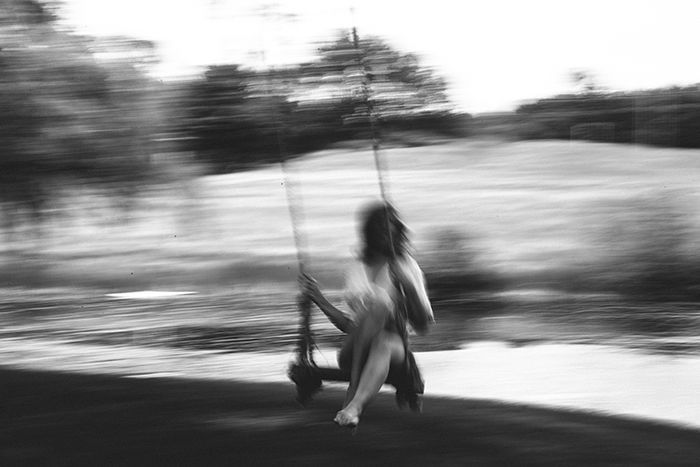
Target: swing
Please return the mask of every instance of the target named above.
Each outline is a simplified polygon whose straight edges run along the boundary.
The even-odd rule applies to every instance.
[[[309,298],[302,294],[298,298],[298,307],[300,314],[300,322],[296,347],[296,361],[289,366],[288,377],[295,383],[297,391],[297,401],[304,406],[309,402],[315,393],[321,389],[323,381],[350,382],[350,372],[336,367],[325,367],[317,365],[314,359],[313,350],[315,346],[310,323],[312,303]],[[400,368],[391,368],[385,383],[394,386],[396,390],[396,401],[401,408],[408,406],[415,411],[421,411],[420,395],[424,393],[424,383],[413,355],[409,348],[409,343],[405,325],[408,319],[404,292],[400,284],[397,288],[400,297],[397,315],[397,326],[405,349],[405,359]],[[294,236],[300,273],[304,275],[304,263],[301,251],[301,239],[298,227],[298,217],[290,185],[287,181],[288,171],[284,157],[281,162],[287,200]],[[373,141],[372,145],[376,170],[381,197],[385,205],[389,205],[379,157],[379,139],[375,118],[372,112],[366,83],[363,83]],[[387,229],[393,250],[394,243],[391,239],[390,219],[387,215]],[[353,28],[354,47],[358,48],[357,30]]]
[[[289,366],[288,375],[291,381],[295,383],[297,391],[297,401],[304,406],[312,399],[313,395],[321,389],[323,381],[350,382],[350,372],[336,367],[323,367],[316,364],[313,355],[314,340],[310,326],[311,304],[309,299],[302,295],[298,303],[301,316],[299,334],[296,349],[296,361]],[[406,356],[403,365],[399,368],[392,368],[387,377],[385,384],[392,385],[396,390],[396,403],[401,407],[409,406],[413,411],[421,411],[421,401],[419,396],[424,393],[424,382],[421,376],[413,354],[408,347],[408,340],[404,330],[402,337]],[[401,311],[398,316],[402,315]]]
[[[297,344],[295,349],[296,361],[289,366],[288,377],[295,383],[297,391],[297,401],[304,406],[309,402],[314,394],[321,389],[323,381],[333,381],[350,382],[350,371],[336,367],[321,367],[315,361],[313,351],[315,346],[311,326],[311,317],[312,303],[310,298],[303,293],[298,296],[298,307],[300,314],[300,321]],[[397,307],[396,318],[397,328],[403,343],[405,357],[402,366],[391,368],[384,383],[394,386],[396,390],[396,401],[401,408],[407,405],[414,411],[420,411],[421,407],[420,395],[424,393],[424,383],[412,352],[410,351],[406,325],[408,318],[404,289],[393,279],[399,293],[399,303]],[[303,262],[299,262],[300,270],[303,275]],[[394,246],[391,237],[391,229],[389,229],[390,243]],[[382,182],[380,174],[380,187]]]

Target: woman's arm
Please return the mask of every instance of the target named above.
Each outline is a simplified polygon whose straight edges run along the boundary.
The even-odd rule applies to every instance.
[[[428,332],[428,326],[434,322],[434,318],[432,308],[427,293],[423,272],[413,258],[410,257],[397,263],[394,269],[394,274],[403,292],[408,316],[410,323],[417,332],[422,334]]]
[[[308,275],[302,275],[300,278],[302,292],[326,315],[333,325],[337,327],[341,332],[349,333],[355,328],[355,323],[341,310],[330,303],[320,290],[316,281]]]

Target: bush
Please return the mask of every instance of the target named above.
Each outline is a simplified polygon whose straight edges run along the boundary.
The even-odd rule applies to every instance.
[[[434,300],[446,300],[464,297],[465,295],[488,291],[492,291],[503,288],[503,280],[482,266],[479,260],[479,252],[472,237],[465,232],[455,227],[447,227],[434,233],[430,245],[425,248],[422,262],[426,276],[431,296]]]
[[[693,238],[697,233],[669,196],[663,197],[651,196],[637,199],[628,204],[619,206],[610,215],[616,221],[601,238],[599,244],[608,252],[607,259],[599,270],[599,279],[603,288],[626,295],[633,299],[665,299],[691,300],[700,299],[700,289],[697,284],[697,278],[700,273],[700,258],[693,247]]]

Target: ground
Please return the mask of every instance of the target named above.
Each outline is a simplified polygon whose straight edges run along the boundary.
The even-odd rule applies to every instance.
[[[369,408],[355,436],[330,422],[343,397],[340,388],[325,388],[306,409],[295,405],[292,384],[255,384],[229,381],[219,382],[178,379],[141,379],[5,369],[1,370],[3,411],[7,420],[0,427],[0,465],[308,465],[386,465],[397,462],[406,465],[695,465],[700,457],[700,432],[637,420],[482,401],[427,397],[422,414],[399,411],[390,394],[382,394]]]

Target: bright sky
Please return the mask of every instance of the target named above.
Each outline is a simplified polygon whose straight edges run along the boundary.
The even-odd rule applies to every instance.
[[[520,101],[572,91],[571,70],[582,69],[593,72],[599,84],[614,90],[700,83],[700,63],[698,59],[700,3],[696,0],[429,0],[270,0],[65,0],[67,21],[80,32],[95,35],[127,35],[156,42],[162,60],[156,73],[165,78],[186,73],[195,73],[207,64],[220,63],[262,64],[261,50],[265,50],[265,63],[272,64],[297,61],[311,56],[314,43],[334,37],[335,31],[357,25],[360,35],[380,35],[401,51],[418,53],[424,64],[433,67],[449,81],[452,100],[462,109],[473,113],[514,109]],[[293,18],[282,19],[272,14],[260,16],[261,5],[277,4],[271,11],[294,14]]]

